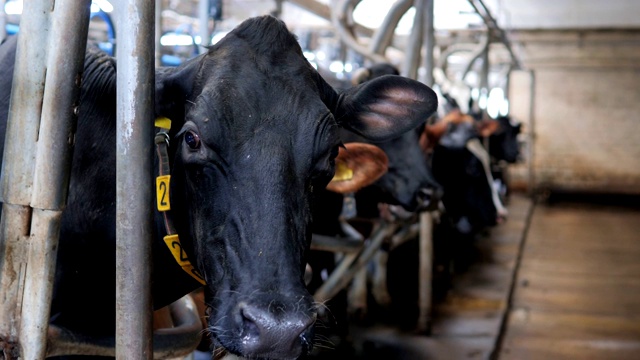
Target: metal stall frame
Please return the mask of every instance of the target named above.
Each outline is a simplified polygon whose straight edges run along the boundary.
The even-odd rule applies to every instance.
[[[47,334],[61,216],[66,203],[77,110],[77,105],[89,20],[90,1],[62,0],[24,3],[25,13],[31,14],[22,21],[22,30],[19,34],[5,143],[2,186],[3,206],[0,240],[0,286],[2,293],[0,300],[0,353],[6,358],[44,359],[47,345]],[[57,42],[48,40],[54,37],[65,38],[65,48],[59,47]],[[76,17],[67,17],[68,13],[81,14]],[[32,44],[50,44],[43,47]]]
[[[122,359],[153,359],[152,331],[152,302],[150,286],[151,278],[150,266],[153,216],[151,207],[153,203],[152,188],[153,128],[155,81],[154,49],[155,39],[155,1],[136,0],[128,3],[125,10],[118,14],[119,33],[131,35],[119,39],[117,58],[118,65],[117,80],[116,183],[116,357]]]
[[[144,290],[124,290],[125,298],[120,300],[120,310],[127,311],[130,307],[150,309],[144,315],[137,312],[121,313],[120,328],[125,328],[118,337],[94,338],[49,324],[50,308],[61,217],[66,201],[78,110],[78,100],[88,32],[90,0],[51,0],[26,2],[18,42],[2,169],[2,216],[0,225],[0,359],[43,359],[47,356],[70,355],[98,355],[137,359],[136,353],[143,353],[142,357],[151,358],[150,333],[145,325],[141,336],[137,331],[142,323],[151,323],[150,296],[140,298],[139,293],[149,292],[148,281],[140,281],[149,274],[150,251],[131,250],[130,244],[121,244],[126,256],[132,255],[138,258],[119,258],[127,274],[122,280],[126,286],[139,287]],[[130,57],[120,62],[118,79],[121,108],[119,114],[122,124],[117,133],[122,136],[120,164],[128,168],[120,171],[125,201],[139,201],[132,205],[119,200],[120,219],[126,218],[128,241],[140,246],[138,232],[149,236],[151,227],[151,171],[154,101],[154,68],[147,44],[154,44],[143,30],[144,37],[122,41],[121,53]],[[157,345],[152,355],[156,358],[172,358],[185,355],[199,343],[202,326],[193,300],[187,295],[170,306],[175,328],[155,330],[153,338]],[[129,33],[140,34],[140,21],[135,21],[138,12],[127,13],[123,23],[136,29]],[[145,53],[141,62],[152,64],[142,70],[140,66],[126,64],[127,60],[137,62],[138,49]],[[135,277],[129,277],[132,261],[141,269]],[[149,195],[136,196],[140,189],[149,189]],[[66,39],[64,48],[52,39]],[[132,157],[144,166],[127,161],[126,156]],[[129,209],[140,209],[132,218]],[[150,248],[150,240],[139,247]],[[149,218],[146,224],[136,219]],[[50,44],[46,46],[33,46],[33,44]]]

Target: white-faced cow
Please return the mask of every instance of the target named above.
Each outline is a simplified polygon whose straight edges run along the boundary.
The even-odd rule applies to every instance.
[[[305,255],[310,241],[311,204],[315,190],[324,188],[334,174],[334,160],[342,140],[339,135],[341,127],[377,142],[393,138],[413,129],[436,110],[435,93],[423,84],[398,76],[385,76],[338,94],[305,59],[296,39],[280,20],[267,16],[246,20],[207,52],[177,67],[156,70],[156,115],[171,119],[169,157],[171,161],[170,212],[185,253],[205,280],[205,299],[209,307],[208,332],[215,343],[233,353],[249,358],[294,359],[306,353],[312,347],[316,307],[304,284]],[[116,65],[113,59],[90,48],[86,56],[68,202],[62,223],[52,315],[55,323],[96,334],[114,331],[115,265],[115,140],[116,126],[115,91]],[[161,239],[167,233],[158,214],[154,246],[153,289],[154,305],[159,308],[200,285],[180,268]],[[13,69],[11,61],[0,69],[0,99],[8,97]],[[15,41],[8,41],[0,51],[10,58],[15,51]],[[7,103],[1,101],[0,120],[7,122]]]

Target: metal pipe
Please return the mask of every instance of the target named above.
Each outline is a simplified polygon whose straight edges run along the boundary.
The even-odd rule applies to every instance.
[[[47,326],[49,318],[62,211],[66,204],[77,117],[77,110],[88,32],[91,0],[57,0],[51,14],[51,28],[48,41],[47,68],[34,175],[34,180],[31,204],[33,210],[29,252],[24,294],[22,318],[19,339],[25,359],[44,359],[46,350]],[[65,47],[59,46],[57,39],[65,39]]]
[[[151,312],[152,302],[150,290],[151,274],[150,270],[152,225],[152,159],[154,99],[154,30],[155,1],[136,0],[128,2],[126,10],[119,14],[119,32],[128,35],[119,38],[117,84],[116,183],[116,357],[123,359],[152,359]]]
[[[5,39],[7,34],[6,31],[6,17],[5,8],[6,0],[0,0],[0,43],[2,43],[4,39]]]
[[[392,7],[387,14],[379,28],[374,33],[371,39],[371,43],[368,50],[376,54],[384,55],[385,51],[391,43],[393,38],[395,29],[402,17],[413,5],[413,0],[400,0],[392,5]]]
[[[417,332],[422,333],[426,333],[430,332],[431,325],[432,305],[432,280],[433,258],[433,218],[431,212],[421,212],[419,219],[420,228],[419,237],[419,283],[418,287],[419,295],[419,313],[417,323]]]
[[[344,257],[348,261],[348,265],[343,266],[339,264],[340,274],[335,276],[334,275],[338,269],[334,270],[330,277],[331,281],[327,280],[323,284],[314,295],[314,300],[318,302],[323,302],[335,296],[341,289],[345,288],[361,268],[365,266],[370,261],[374,254],[378,251],[384,240],[391,236],[399,226],[397,223],[382,224],[379,228],[375,230],[370,239],[358,254],[350,254]]]
[[[347,20],[350,16],[348,14],[350,9],[352,10],[355,6],[355,4],[361,0],[342,0],[340,4],[331,9],[331,21],[337,32],[340,38],[348,47],[364,56],[372,61],[377,63],[388,62],[388,60],[382,55],[373,53],[367,48],[359,43],[348,28],[347,24]]]
[[[55,9],[52,14],[49,40],[45,85],[35,165],[33,191],[31,198],[31,206],[39,209],[62,210],[66,204],[73,147],[77,120],[78,102],[87,41],[91,0],[55,0]],[[59,46],[58,39],[64,39],[64,47]],[[58,188],[62,191],[51,191]]]
[[[510,41],[507,36],[505,31],[499,26],[489,10],[482,0],[468,0],[469,3],[483,20],[486,26],[488,27],[490,34],[495,34],[498,39],[504,44],[508,51],[513,62],[518,69],[522,69],[522,65],[519,59],[513,51]]]
[[[24,13],[30,15],[22,17],[21,30],[18,36],[13,81],[12,95],[10,101],[2,167],[2,191],[3,209],[0,224],[0,341],[4,344],[0,350],[12,356],[20,357],[19,332],[26,274],[31,222],[31,210],[30,203],[39,126],[45,79],[46,49],[32,44],[47,44],[49,29],[49,14],[52,7],[52,1],[33,1],[24,3]]]
[[[402,75],[413,79],[417,79],[417,71],[420,61],[423,35],[424,19],[425,0],[414,0],[415,15],[412,30],[409,36],[408,45],[405,51],[405,61],[401,73]]]
[[[155,66],[159,68],[162,64],[161,40],[163,28],[162,23],[162,6],[163,0],[155,0],[155,49],[154,53],[155,55]]]
[[[436,44],[435,40],[434,17],[434,0],[425,0],[424,11],[424,33],[423,37],[424,41],[424,48],[425,54],[423,60],[424,76],[422,82],[429,86],[434,86],[434,80],[433,72],[434,66],[434,48]]]
[[[528,194],[533,196],[536,189],[535,165],[534,167],[535,153],[534,148],[536,138],[535,113],[536,83],[535,72],[530,69],[530,91],[529,114],[529,128],[528,159],[529,163],[528,170],[529,174],[528,185]]]
[[[210,45],[210,40],[211,38],[209,30],[209,0],[199,0],[198,14],[199,30],[201,40],[199,49],[200,49],[199,53],[203,53],[208,50],[204,47]]]

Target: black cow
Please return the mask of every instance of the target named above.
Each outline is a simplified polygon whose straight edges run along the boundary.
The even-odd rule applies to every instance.
[[[520,154],[520,149],[518,141],[518,136],[521,131],[521,123],[515,123],[510,116],[500,116],[494,120],[498,123],[498,128],[489,135],[489,153],[494,161],[504,161],[509,164],[514,164],[519,160]]]
[[[418,82],[395,76],[383,77],[338,94],[320,76],[306,60],[296,40],[281,21],[269,16],[246,20],[206,53],[177,67],[156,70],[156,115],[172,119],[170,157],[172,161],[170,195],[172,217],[186,254],[206,281],[205,300],[210,309],[207,329],[215,343],[233,353],[250,358],[293,359],[310,350],[316,307],[304,284],[305,254],[309,246],[313,191],[324,187],[334,174],[334,160],[341,142],[339,128],[345,128],[375,141],[384,141],[412,129],[435,111],[437,100],[432,90]],[[55,323],[93,333],[112,333],[114,325],[115,181],[115,94],[116,64],[112,58],[90,49],[86,54],[68,203],[62,222],[52,314]],[[154,247],[153,296],[156,309],[201,285],[183,272],[162,242],[165,231],[158,213]],[[12,65],[0,68],[0,99],[6,97],[11,85]],[[15,52],[15,42],[7,42],[0,53]],[[7,109],[4,103],[0,120],[6,121]]]
[[[408,211],[420,211],[436,205],[442,193],[442,187],[435,179],[431,169],[425,161],[425,157],[420,146],[419,141],[427,117],[412,131],[408,131],[401,136],[391,140],[382,142],[376,141],[368,141],[382,149],[387,155],[389,159],[389,167],[387,173],[372,185],[360,191],[357,197],[360,203],[370,200],[391,204],[400,205]],[[386,63],[381,63],[361,68],[353,75],[352,82],[356,86],[386,75],[399,75],[398,69],[393,65]],[[367,141],[347,132],[343,131],[343,138],[352,141]]]

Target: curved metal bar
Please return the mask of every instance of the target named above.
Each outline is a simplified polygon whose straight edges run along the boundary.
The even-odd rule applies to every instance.
[[[415,0],[415,8],[416,10],[411,33],[409,37],[408,45],[405,51],[405,62],[402,71],[402,75],[414,79],[417,77],[417,71],[420,60],[423,36],[425,0]]]
[[[497,22],[487,7],[482,0],[467,0],[474,9],[482,18],[489,31],[495,33],[496,37],[504,44],[508,51],[514,64],[517,69],[521,69],[522,65],[520,61],[513,51],[511,44],[504,30],[498,26]]]
[[[341,40],[349,47],[374,62],[389,62],[384,56],[372,52],[364,46],[359,43],[350,31],[346,20],[351,17],[346,15],[352,13],[352,10],[360,0],[342,0],[340,4],[331,10],[331,22],[336,29]]]
[[[394,31],[402,17],[413,5],[413,0],[400,0],[394,4],[385,17],[385,18],[379,28],[373,34],[369,48],[370,53],[383,55],[391,43],[394,35]]]
[[[463,80],[466,76],[471,70],[475,61],[482,56],[483,56],[483,54],[489,50],[490,40],[490,34],[487,34],[487,36],[481,39],[483,40],[479,45],[477,48],[478,50],[472,55],[471,59],[465,68],[465,69],[462,74],[461,80],[465,81]]]
[[[171,359],[185,356],[193,351],[198,345],[201,339],[202,325],[195,302],[189,294],[169,305],[172,318],[176,326],[172,328],[159,329],[154,332],[153,339],[154,348],[153,353],[154,359]],[[115,336],[99,337],[93,337],[77,333],[61,327],[49,325],[48,338],[47,356],[76,355],[115,356]]]

